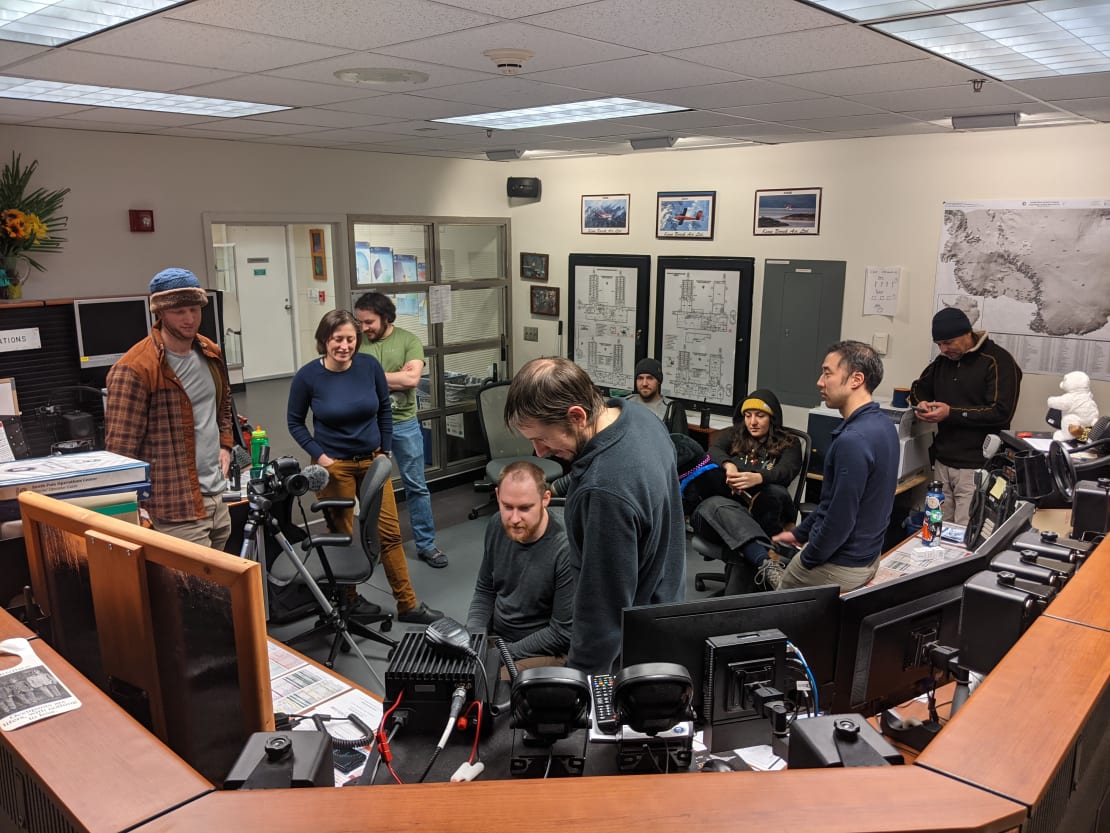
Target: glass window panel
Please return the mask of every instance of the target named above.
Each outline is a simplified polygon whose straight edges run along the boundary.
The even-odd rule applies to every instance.
[[[444,343],[449,345],[459,343],[499,338],[503,331],[503,309],[502,298],[505,290],[501,287],[491,287],[461,291],[457,286],[452,293],[452,313],[451,320],[443,324]]]
[[[394,301],[397,311],[396,325],[417,335],[426,349],[431,342],[430,326],[427,313],[427,294],[422,292],[403,292],[387,286],[379,286],[375,290],[390,297]],[[350,309],[353,311],[358,300],[368,290],[361,289],[352,292]]]
[[[440,234],[439,245],[443,281],[505,279],[505,246],[503,238],[504,229],[503,225],[467,224],[443,224],[439,226]]]
[[[464,405],[473,406],[479,389],[493,377],[493,366],[500,364],[500,348],[486,349],[447,354],[443,357],[445,394],[445,407],[449,409]]]
[[[417,388],[417,401],[418,411],[424,411],[439,407],[439,399],[437,386],[434,381],[437,377],[436,372],[438,365],[438,357],[426,355],[424,371]]]
[[[444,452],[444,466],[456,465],[465,461],[485,460],[487,456],[487,447],[477,411],[471,410],[460,413],[450,414],[437,421],[442,423],[445,435]]]
[[[427,226],[420,224],[376,224],[355,222],[353,226],[353,243],[355,251],[355,286],[366,286],[380,284],[428,281]]]

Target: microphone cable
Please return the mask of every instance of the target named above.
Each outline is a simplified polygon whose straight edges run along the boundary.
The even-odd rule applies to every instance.
[[[455,689],[452,695],[448,718],[443,732],[428,762],[417,783],[423,783],[446,744],[452,730],[461,713],[467,698],[467,690],[461,683]]]

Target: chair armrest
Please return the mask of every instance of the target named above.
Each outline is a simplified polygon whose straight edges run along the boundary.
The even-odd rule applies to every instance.
[[[337,534],[325,534],[321,535],[315,535],[311,539],[307,539],[301,543],[302,549],[306,552],[314,548],[324,546],[345,547],[351,545],[353,540],[351,535]]]
[[[491,482],[483,480],[483,481],[474,481],[474,491],[480,493],[486,493],[494,491],[495,487],[495,484]]]
[[[314,502],[310,507],[311,511],[316,512],[325,508],[350,509],[354,507],[356,502],[354,499],[334,498],[330,498]]]

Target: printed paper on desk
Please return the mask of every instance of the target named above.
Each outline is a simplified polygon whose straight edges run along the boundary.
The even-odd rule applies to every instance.
[[[81,703],[36,655],[27,639],[16,637],[0,642],[0,654],[7,654],[19,657],[21,662],[11,668],[0,671],[0,730],[9,731],[80,707]]]

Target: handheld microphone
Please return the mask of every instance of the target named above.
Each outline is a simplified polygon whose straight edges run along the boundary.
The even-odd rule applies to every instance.
[[[304,467],[302,473],[307,481],[308,489],[312,491],[318,492],[326,486],[330,479],[328,471],[324,467],[314,464]]]

